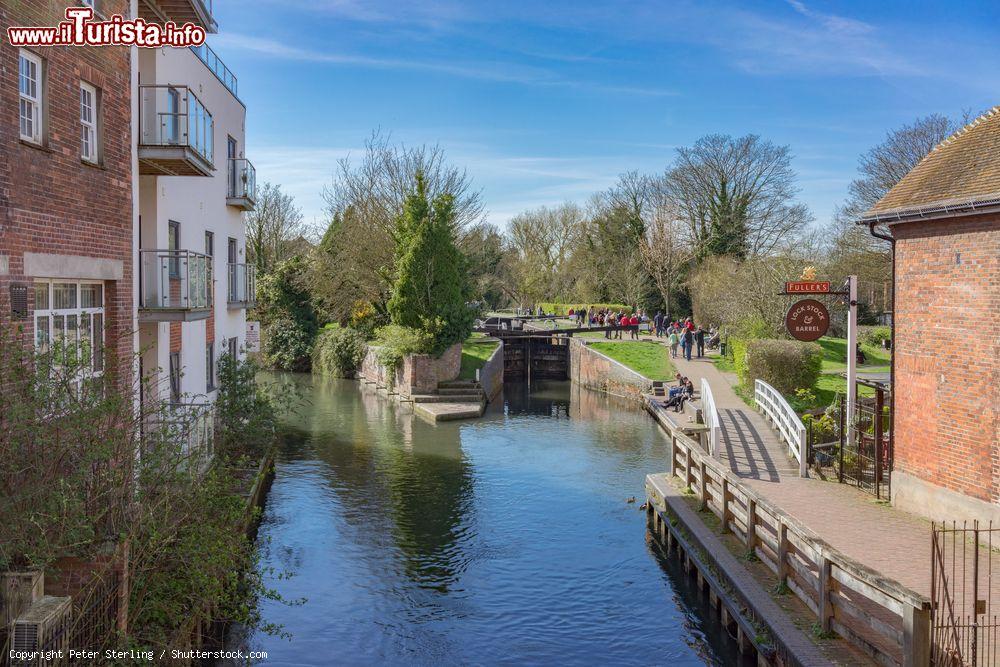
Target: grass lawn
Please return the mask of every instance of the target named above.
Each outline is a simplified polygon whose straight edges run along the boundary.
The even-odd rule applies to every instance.
[[[492,340],[477,340],[475,336],[468,339],[463,343],[462,351],[461,366],[459,379],[464,379],[471,380],[475,379],[476,371],[481,368],[493,353],[498,346],[499,342]]]
[[[599,342],[591,343],[590,347],[621,363],[631,369],[652,380],[672,380],[675,372],[674,368],[670,360],[668,348],[657,343],[636,341],[622,342]]]

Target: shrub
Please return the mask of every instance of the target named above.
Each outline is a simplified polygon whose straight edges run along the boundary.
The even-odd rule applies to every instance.
[[[265,362],[268,366],[282,370],[295,371],[310,371],[312,350],[316,332],[314,327],[308,326],[299,321],[286,318],[281,318],[270,323],[265,329],[262,349]]]
[[[762,379],[784,395],[794,395],[797,389],[810,389],[814,387],[820,375],[823,355],[822,349],[818,344],[795,341],[765,339],[750,341],[746,347],[746,366],[744,383],[748,386],[752,386],[756,379]]]
[[[892,336],[892,331],[891,327],[885,326],[867,326],[863,327],[859,327],[859,341],[864,344],[874,347],[882,347],[882,340],[891,340]]]
[[[312,363],[313,371],[335,376],[348,378],[353,377],[364,358],[367,348],[364,335],[360,331],[350,328],[325,329],[317,339],[313,352]]]
[[[434,335],[429,332],[414,328],[397,325],[388,325],[377,330],[374,343],[380,348],[377,354],[378,361],[389,369],[396,368],[407,354],[428,354],[434,349]]]
[[[364,301],[358,301],[352,310],[350,318],[350,327],[359,332],[366,340],[372,338],[378,323],[378,315],[375,309],[370,302]]]
[[[746,384],[752,384],[752,382],[748,382],[746,358],[747,348],[748,341],[740,338],[730,338],[727,352],[732,355],[734,369],[741,383]]]

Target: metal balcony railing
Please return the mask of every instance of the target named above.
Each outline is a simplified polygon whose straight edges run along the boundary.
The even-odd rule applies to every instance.
[[[238,98],[238,82],[237,78],[212,49],[206,43],[199,46],[194,46],[190,47],[193,52],[232,94]]]
[[[213,302],[213,277],[212,258],[206,255],[186,250],[140,250],[139,270],[140,274],[140,310],[154,313],[158,311],[182,312],[203,310],[206,317]],[[158,319],[148,317],[144,319]]]
[[[191,150],[211,167],[214,163],[214,120],[211,114],[192,91],[184,86],[158,85],[141,85],[140,90],[140,130],[139,147],[176,148],[186,148]]]
[[[227,300],[230,307],[253,307],[255,303],[255,266],[251,264],[231,263],[228,266],[228,283]]]
[[[253,164],[245,158],[230,158],[228,168],[228,180],[227,203],[245,210],[252,210],[256,200],[256,173]]]

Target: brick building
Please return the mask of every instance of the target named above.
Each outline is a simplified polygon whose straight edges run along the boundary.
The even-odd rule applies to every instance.
[[[245,260],[245,212],[253,208],[256,194],[255,171],[244,153],[246,108],[238,97],[237,78],[207,44],[197,48],[59,47],[16,48],[3,39],[0,50],[0,323],[22,325],[39,350],[59,341],[90,343],[92,372],[102,373],[116,365],[127,379],[139,372],[151,388],[140,399],[170,402],[171,406],[209,406],[215,399],[217,359],[224,353],[242,356],[246,309],[254,300],[254,273]],[[208,0],[90,0],[99,16],[138,16],[150,22],[194,22],[212,34],[218,29]],[[55,26],[63,19],[67,2],[0,3],[0,32],[11,26]]]
[[[21,323],[42,349],[61,337],[93,341],[92,368],[99,373],[131,358],[134,349],[133,264],[133,172],[131,124],[131,57],[127,47],[15,48],[4,39],[0,45],[0,290],[0,321]],[[11,25],[56,25],[63,17],[64,3],[42,2],[0,3],[0,31]],[[105,0],[107,11],[128,13],[127,0]]]
[[[887,225],[894,246],[895,286],[893,375],[894,437],[893,504],[938,519],[982,519],[1000,523],[1000,261],[1000,108],[995,108],[936,147],[862,218],[861,223]]]

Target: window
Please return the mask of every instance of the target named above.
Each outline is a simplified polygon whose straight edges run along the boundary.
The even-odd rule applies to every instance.
[[[42,77],[43,68],[41,59],[29,51],[21,50],[19,54],[19,101],[20,135],[22,139],[36,143],[42,143],[42,103],[44,91]]]
[[[44,280],[35,282],[35,348],[41,354],[50,356],[53,367],[69,367],[75,369],[81,378],[101,373],[104,369],[104,323],[103,282],[68,282],[60,280]]]
[[[238,360],[238,339],[235,337],[228,339],[228,353],[231,357],[234,362]]]
[[[81,152],[81,158],[92,163],[98,163],[98,94],[96,89],[88,83],[81,82],[80,87]]]
[[[175,221],[168,221],[168,230],[169,270],[169,277],[176,279],[180,277],[179,251],[179,223]]]
[[[209,342],[206,346],[206,375],[207,379],[206,386],[206,391],[210,392],[216,389],[215,361],[213,351],[213,343]]]
[[[214,233],[206,230],[205,235],[205,254],[209,256],[214,258]]]
[[[179,404],[181,395],[181,367],[180,352],[171,352],[169,355],[169,370],[170,392],[170,402]]]

